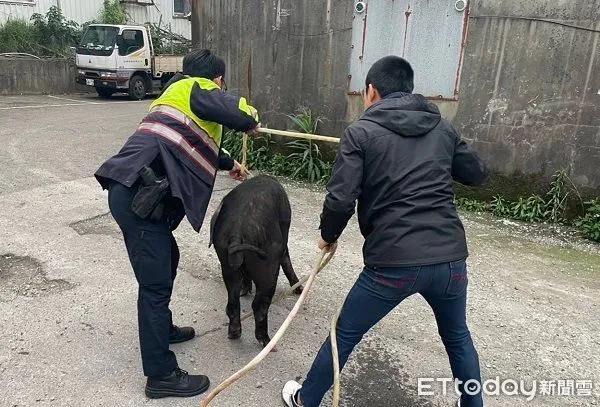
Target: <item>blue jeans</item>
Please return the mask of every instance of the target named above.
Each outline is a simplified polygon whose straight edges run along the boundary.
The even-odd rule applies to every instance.
[[[337,339],[340,367],[342,369],[355,346],[361,341],[363,335],[406,298],[416,293],[421,294],[432,308],[437,322],[438,330],[448,355],[453,376],[464,383],[470,380],[476,380],[481,383],[479,360],[466,321],[466,304],[468,280],[465,260],[428,266],[383,268],[365,268],[347,296],[337,324]],[[318,353],[300,391],[300,397],[305,407],[318,407],[325,394],[333,384],[333,370],[330,338],[328,337]],[[464,407],[483,407],[482,394],[472,395],[465,394],[463,386],[459,386],[459,390],[462,394],[460,403]]]

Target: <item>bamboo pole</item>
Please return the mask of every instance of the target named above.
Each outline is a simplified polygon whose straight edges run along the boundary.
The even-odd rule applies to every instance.
[[[331,322],[330,331],[330,339],[332,347],[333,369],[334,379],[334,383],[332,397],[332,407],[338,407],[340,400],[340,374],[339,353],[337,343],[337,336],[336,332],[337,328],[337,324],[340,314],[342,310],[342,306],[340,306],[337,311]]]
[[[288,137],[298,138],[312,140],[323,141],[328,142],[339,143],[340,139],[336,137],[317,135],[290,131],[278,130],[261,127],[261,128],[257,129],[259,132]]]

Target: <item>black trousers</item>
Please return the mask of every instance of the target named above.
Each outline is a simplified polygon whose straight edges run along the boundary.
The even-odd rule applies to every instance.
[[[131,203],[136,192],[136,187],[128,188],[117,182],[112,182],[109,187],[108,201],[111,213],[122,231],[129,258],[139,286],[138,300],[137,304],[140,346],[144,375],[151,377],[167,375],[178,366],[174,353],[169,350],[169,335],[173,328],[172,317],[169,305],[179,260],[179,250],[170,228],[166,221],[156,221],[140,219],[131,209]]]

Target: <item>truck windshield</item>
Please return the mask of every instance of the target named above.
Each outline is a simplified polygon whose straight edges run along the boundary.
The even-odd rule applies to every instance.
[[[117,27],[105,26],[90,26],[84,35],[78,48],[77,49],[77,53],[87,55],[110,56],[113,52],[116,45],[116,41],[119,30]]]

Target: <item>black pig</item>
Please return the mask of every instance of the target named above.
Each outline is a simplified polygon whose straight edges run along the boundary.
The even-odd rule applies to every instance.
[[[268,312],[276,287],[280,265],[292,287],[299,281],[293,269],[288,250],[288,237],[291,220],[291,207],[285,190],[275,178],[261,175],[250,179],[240,184],[226,195],[211,220],[210,234],[221,265],[223,277],[228,293],[228,300],[226,311],[229,321],[228,338],[237,339],[241,336],[240,305],[239,297],[251,291],[253,281],[256,287],[256,293],[252,305],[255,321],[255,337],[264,346],[269,343],[268,326]],[[300,287],[295,293],[302,292]]]

